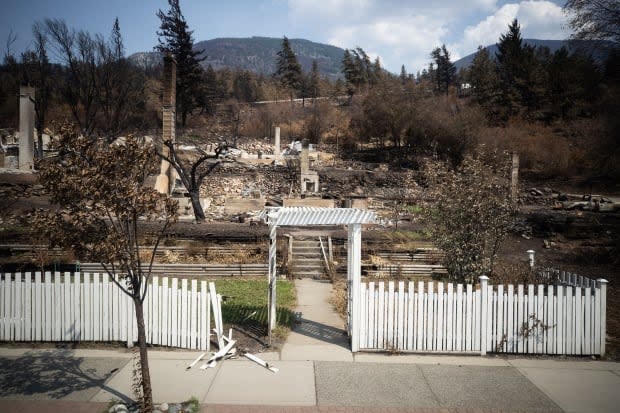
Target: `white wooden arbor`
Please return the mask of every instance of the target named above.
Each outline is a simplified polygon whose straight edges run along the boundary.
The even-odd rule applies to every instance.
[[[352,339],[352,352],[359,352],[359,327],[360,323],[359,292],[361,281],[361,225],[375,223],[376,217],[375,212],[351,208],[325,208],[303,207],[268,207],[259,215],[269,225],[270,237],[268,278],[269,282],[268,293],[269,332],[276,326],[276,240],[278,227],[289,226],[301,227],[305,226],[348,225],[348,237],[347,250],[348,254],[347,265],[349,324],[349,333]]]

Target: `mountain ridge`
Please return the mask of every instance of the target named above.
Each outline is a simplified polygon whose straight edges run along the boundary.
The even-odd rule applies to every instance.
[[[523,39],[523,44],[537,47],[548,47],[552,54],[563,47],[567,48],[569,52],[583,51],[587,54],[591,54],[596,61],[603,61],[609,53],[605,51],[608,42],[595,40],[555,40],[533,39]],[[462,68],[466,68],[470,66],[477,52],[476,51],[454,62],[457,71]],[[495,60],[495,54],[498,50],[497,43],[484,47],[491,58]]]
[[[225,37],[195,42],[194,50],[201,51],[206,55],[206,59],[201,63],[205,68],[211,65],[215,70],[225,68],[247,70],[264,75],[270,75],[275,72],[276,68],[277,53],[281,48],[282,39],[269,37],[254,36],[242,38]],[[310,72],[313,60],[317,60],[319,71],[322,75],[332,79],[341,78],[340,69],[344,49],[334,46],[303,39],[289,39],[292,48],[305,72]],[[161,52],[138,52],[129,56],[129,60],[136,64],[143,66],[153,66],[161,62]]]

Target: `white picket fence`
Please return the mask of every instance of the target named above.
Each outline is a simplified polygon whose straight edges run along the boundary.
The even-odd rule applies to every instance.
[[[489,352],[583,355],[604,355],[606,330],[606,280],[577,280],[579,286],[525,285],[488,285],[488,277],[481,277],[479,286],[447,283],[418,282],[416,288],[413,282],[398,282],[397,289],[393,280],[387,283],[379,282],[362,283],[360,290],[360,321],[359,344],[360,350],[378,350],[412,352],[478,352],[483,355]]]
[[[116,286],[107,274],[89,273],[36,273],[0,274],[0,341],[122,341],[131,347],[137,340],[137,328],[133,301]],[[194,349],[210,350],[209,336],[211,313],[209,303],[210,298],[206,281],[180,279],[154,276],[149,284],[144,306],[147,343],[157,345]]]

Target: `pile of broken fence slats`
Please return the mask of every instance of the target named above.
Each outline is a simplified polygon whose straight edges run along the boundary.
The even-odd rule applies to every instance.
[[[217,363],[237,356],[236,341],[232,339],[232,329],[229,330],[228,336],[224,335],[223,331],[222,308],[221,310],[222,300],[222,296],[216,293],[215,284],[212,282],[209,283],[209,293],[215,325],[213,332],[215,333],[219,350],[199,367],[203,370],[216,367]],[[254,355],[246,352],[241,355],[276,374],[280,370],[265,361]],[[189,370],[202,360],[207,353],[203,352],[193,361],[188,366],[185,370]]]

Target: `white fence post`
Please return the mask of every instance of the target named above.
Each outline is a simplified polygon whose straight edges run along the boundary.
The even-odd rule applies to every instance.
[[[600,333],[600,355],[602,358],[605,354],[606,328],[606,293],[608,281],[604,279],[599,279],[597,280],[600,285]]]
[[[487,318],[490,314],[487,314],[488,305],[487,307],[488,297],[488,284],[489,276],[481,276],[479,277],[481,292],[481,304],[480,302],[481,307],[480,338],[480,346],[481,356],[485,356],[487,351],[488,332],[487,329]]]

